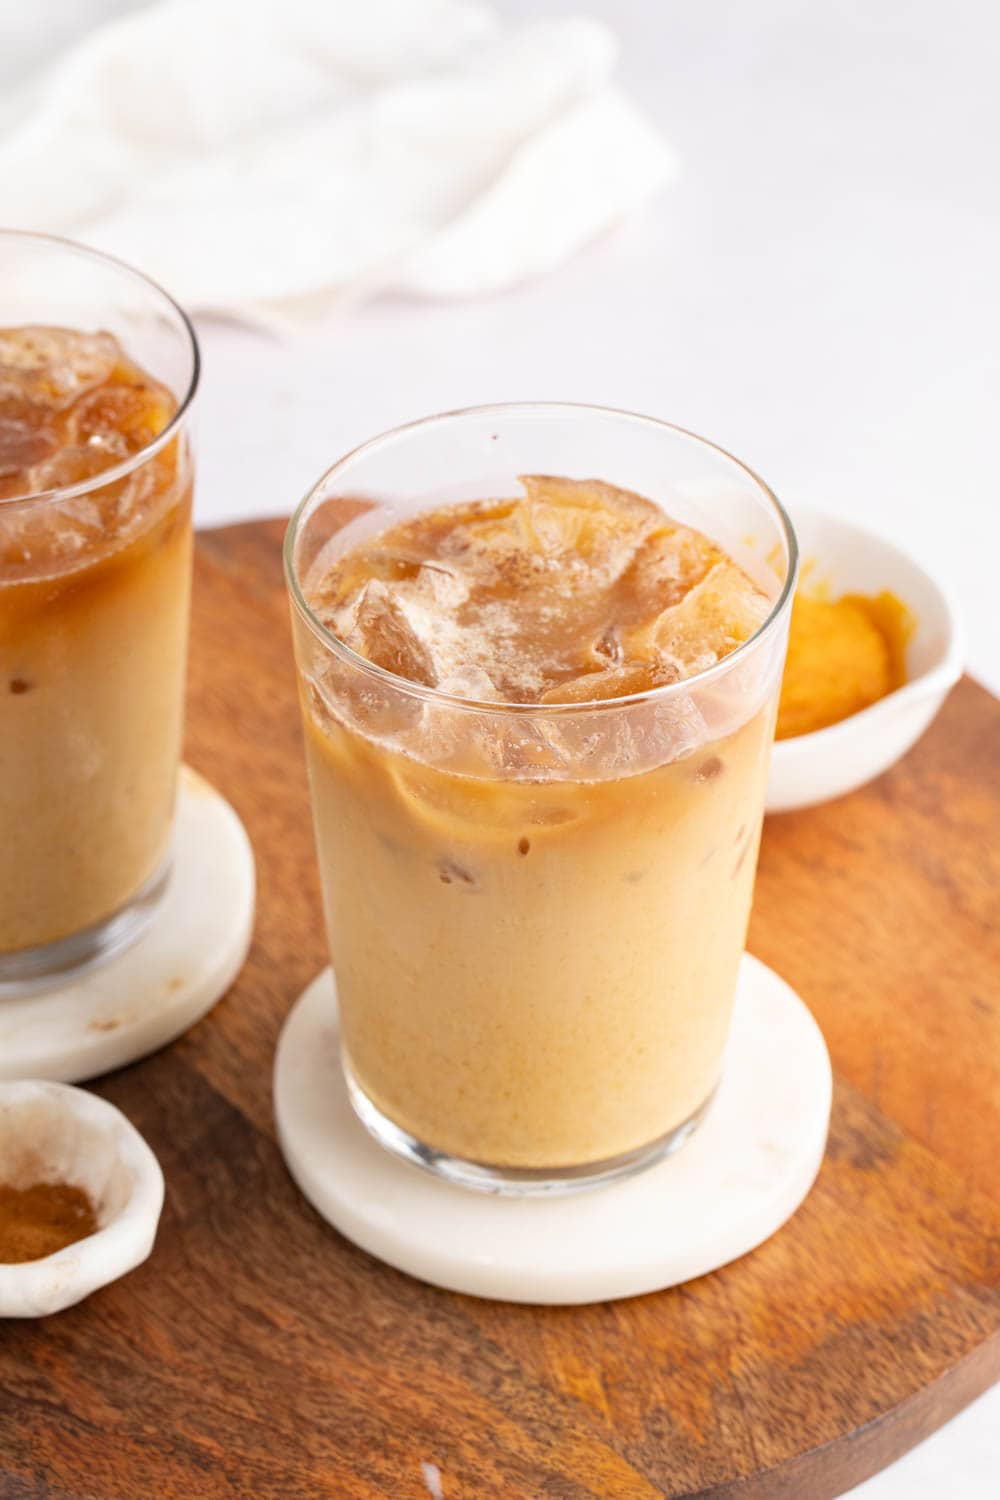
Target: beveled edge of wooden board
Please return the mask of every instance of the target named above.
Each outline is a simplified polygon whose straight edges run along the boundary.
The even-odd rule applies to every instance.
[[[776,1467],[762,1471],[748,1479],[733,1481],[681,1497],[676,1500],[835,1500],[882,1471],[920,1445],[1000,1381],[1000,1331],[950,1369],[893,1408],[854,1431],[796,1455]]]

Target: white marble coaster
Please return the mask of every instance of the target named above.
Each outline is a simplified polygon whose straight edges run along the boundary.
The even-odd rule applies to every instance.
[[[149,926],[133,944],[110,961],[53,990],[0,1000],[0,1080],[29,1078],[78,1083],[134,1061],[179,1036],[205,1014],[225,992],[243,965],[251,940],[255,900],[255,867],[250,841],[235,811],[207,781],[183,766],[178,789],[172,869],[168,887]]]
[[[390,1155],[374,1142],[352,1112],[339,1062],[338,1018],[332,974],[326,969],[304,992],[286,1019],[275,1059],[274,1104],[280,1143],[292,1176],[321,1215],[357,1245],[403,1271],[440,1287],[485,1297],[527,1303],[577,1304],[642,1294],[694,1278],[745,1254],[773,1234],[795,1211],[811,1187],[823,1155],[831,1106],[832,1074],[825,1042],[808,1009],[786,982],[749,954],[743,960],[725,1073],[711,1110],[695,1135],[676,1155],[629,1179],[576,1196],[524,1199],[488,1196],[446,1184]]]

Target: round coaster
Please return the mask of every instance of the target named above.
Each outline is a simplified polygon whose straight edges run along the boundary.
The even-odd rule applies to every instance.
[[[386,1153],[369,1135],[352,1111],[339,1061],[338,1017],[332,972],[325,970],[304,992],[286,1019],[275,1060],[274,1103],[280,1144],[291,1174],[321,1215],[357,1245],[399,1269],[440,1287],[489,1298],[528,1303],[579,1304],[647,1293],[705,1274],[753,1249],[780,1228],[807,1195],[823,1157],[831,1105],[832,1075],[825,1042],[808,1009],[789,986],[759,960],[744,956],[723,1079],[708,1115],[684,1149],[631,1178],[576,1196],[526,1199],[490,1196],[453,1187]]]
[[[148,928],[130,947],[104,964],[53,990],[0,1000],[0,1080],[31,1078],[75,1083],[86,1080],[145,1056],[181,1034],[210,1009],[234,980],[246,957],[252,933],[255,898],[255,867],[250,841],[235,811],[208,782],[184,766],[179,780],[171,874],[165,894]]]

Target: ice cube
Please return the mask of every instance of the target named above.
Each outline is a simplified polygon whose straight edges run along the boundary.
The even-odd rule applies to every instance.
[[[670,663],[644,662],[631,662],[582,675],[565,682],[547,691],[541,701],[547,704],[594,702],[623,697],[652,690],[677,680],[680,674]]]
[[[336,658],[315,661],[310,672],[308,708],[317,723],[328,730],[330,721],[356,729],[363,734],[385,742],[396,743],[419,723],[422,711],[421,701],[387,683],[377,680]]]
[[[68,429],[71,438],[80,446],[89,446],[103,452],[114,461],[139,451],[153,441],[169,423],[174,411],[173,399],[165,388],[152,381],[135,385],[106,385],[85,394],[76,401],[69,416]]]
[[[37,411],[26,403],[11,403],[0,406],[0,478],[12,478],[51,455],[58,445],[59,438],[55,428],[44,420]],[[22,482],[12,488],[11,493],[26,492]]]
[[[616,708],[610,705],[602,711],[579,715],[581,737],[589,720],[589,732],[585,743],[580,746],[580,762],[585,774],[594,779],[605,779],[640,774],[683,758],[704,741],[705,729],[704,721],[692,697],[683,693],[672,693]],[[568,740],[571,732],[568,721],[563,729]]]
[[[37,325],[0,330],[0,398],[17,396],[57,409],[66,407],[84,393],[107,380],[121,357],[117,341],[108,333],[89,334],[60,328]]]
[[[654,660],[673,662],[685,677],[707,669],[750,637],[761,626],[769,611],[769,601],[736,564],[724,558],[714,564],[702,580],[691,589],[679,603],[669,606],[652,623],[636,632],[628,643],[636,655],[651,655]]]
[[[45,504],[24,507],[0,505],[0,558],[5,568],[15,569],[58,565],[62,560],[74,558],[101,540],[105,532],[101,509],[89,495],[51,505]]]
[[[372,662],[413,683],[428,686],[436,686],[438,674],[429,644],[421,638],[402,601],[384,581],[372,578],[365,586],[356,606],[353,623],[344,636],[346,644]]]
[[[519,480],[531,505],[542,503],[552,507],[564,507],[594,512],[602,516],[610,512],[620,517],[653,524],[662,517],[662,512],[650,501],[635,493],[598,480],[579,480],[547,475],[521,475]]]
[[[485,702],[498,701],[500,696],[494,683],[486,670],[480,665],[472,663],[458,665],[442,673],[436,685],[439,690],[455,696]]]
[[[545,476],[521,476],[527,497],[522,504],[522,527],[536,551],[551,559],[584,565],[594,581],[606,583],[618,577],[629,565],[639,545],[662,515],[653,504],[643,498],[598,481],[576,481]]]
[[[705,536],[683,525],[660,525],[644,538],[622,579],[622,593],[627,600],[629,614],[633,620],[651,619],[682,599],[687,591],[700,581],[723,554]]]
[[[74,444],[61,448],[32,467],[27,476],[30,484],[30,492],[37,493],[49,490],[56,490],[90,480],[108,467],[108,456],[96,448]]]
[[[426,602],[428,606],[444,612],[455,610],[468,599],[470,591],[468,582],[453,570],[433,562],[424,561],[414,580],[413,588],[414,594]]]
[[[482,729],[481,746],[490,772],[519,779],[533,780],[567,772],[570,762],[566,747],[563,742],[560,725],[552,720],[517,715],[507,719],[495,718]]]
[[[545,567],[545,560],[527,522],[527,513],[522,501],[507,501],[480,507],[469,512],[474,517],[457,528],[444,541],[441,548],[442,560],[453,565],[466,579],[470,588],[487,589],[505,597],[530,584]]]

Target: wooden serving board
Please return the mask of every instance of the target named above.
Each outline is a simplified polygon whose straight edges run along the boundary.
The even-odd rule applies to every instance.
[[[996,935],[999,703],[965,680],[919,747],[891,773],[850,799],[766,822],[750,948],[797,987],[825,1030],[837,1076],[829,1153],[813,1192],[792,1222],[766,1245],[726,1269],[664,1294],[582,1309],[511,1307],[439,1292],[378,1264],[327,1227],[293,1188],[275,1144],[270,1101],[271,1062],[280,1024],[294,998],[326,961],[279,556],[282,522],[207,532],[198,541],[187,757],[234,801],[256,846],[260,914],[250,962],[230,993],[186,1038],[97,1086],[129,1115],[157,1151],[167,1176],[167,1202],[152,1260],[133,1274],[51,1320],[0,1327],[0,1496],[106,1500],[218,1497],[425,1500],[439,1485],[446,1500],[652,1500],[655,1496],[832,1498],[908,1449],[1000,1376],[1000,1017]]]

